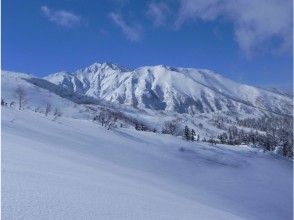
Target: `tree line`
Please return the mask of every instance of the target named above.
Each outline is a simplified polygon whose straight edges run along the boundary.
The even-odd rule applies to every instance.
[[[293,157],[293,120],[291,117],[270,115],[272,116],[265,115],[257,118],[236,119],[236,126],[231,126],[224,132],[218,135],[218,140],[223,144],[237,145],[244,144],[252,144],[258,147],[260,147],[267,151],[273,151],[278,149],[276,148],[280,148],[283,156],[289,157]],[[238,128],[237,126],[241,127],[246,128],[246,130]]]

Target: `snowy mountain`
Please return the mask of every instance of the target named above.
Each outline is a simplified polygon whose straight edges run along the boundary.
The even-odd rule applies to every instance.
[[[177,68],[160,65],[143,67],[132,70],[108,63],[96,63],[88,67],[72,73],[64,72],[56,73],[43,78],[73,93],[77,93],[114,103],[126,105],[141,109],[163,110],[181,113],[187,113],[192,115],[201,113],[224,112],[231,112],[250,115],[259,112],[267,112],[281,114],[291,115],[293,106],[291,98],[289,96],[274,92],[235,82],[224,77],[209,70],[201,70],[189,68]]]
[[[188,68],[175,68],[164,66],[143,67],[133,70],[108,63],[96,63],[90,66],[72,73],[66,72],[59,72],[40,79],[28,74],[2,71],[2,97],[8,102],[15,102],[15,90],[20,85],[26,88],[28,95],[28,102],[27,107],[44,112],[47,105],[53,106],[63,112],[63,116],[76,117],[81,117],[81,113],[88,118],[92,118],[105,108],[120,116],[120,122],[126,126],[134,127],[139,124],[143,125],[148,130],[162,131],[165,124],[169,122],[176,123],[178,128],[176,134],[180,135],[185,125],[193,128],[202,139],[211,139],[237,125],[237,119],[259,118],[265,115],[272,117],[272,115],[290,116],[293,108],[291,96],[238,83],[225,78],[220,75],[208,70],[200,70]],[[248,122],[238,122],[239,128],[246,131],[254,130],[267,131],[256,126],[242,126]],[[290,122],[286,127],[292,127]]]

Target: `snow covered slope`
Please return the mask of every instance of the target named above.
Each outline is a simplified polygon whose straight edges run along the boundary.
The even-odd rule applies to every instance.
[[[109,131],[88,120],[61,117],[54,121],[40,113],[27,109],[23,111],[8,107],[2,107],[2,218],[11,220],[22,219],[38,220],[55,219],[177,219],[225,219],[247,219],[288,220],[292,219],[292,161],[269,154],[261,153],[256,150],[243,146],[238,147],[225,145],[211,146],[207,144],[187,142],[175,137],[148,132],[139,132],[132,129],[117,129]],[[186,150],[180,151],[180,146]]]
[[[24,89],[26,93],[26,107],[37,112],[44,112],[46,107],[48,104],[51,106],[52,112],[57,108],[64,116],[75,117],[88,117],[88,115],[82,111],[85,111],[84,107],[75,103],[71,101],[67,98],[63,98],[55,92],[54,87],[51,89],[45,89],[33,84],[30,80],[36,78],[33,76],[28,74],[12,72],[8,71],[1,71],[1,97],[9,104],[15,102],[14,106],[18,106],[16,94],[16,89],[20,87]]]
[[[131,106],[142,109],[163,110],[192,114],[218,112],[237,112],[243,114],[254,114],[262,111],[291,115],[293,107],[291,97],[285,95],[238,83],[225,78],[220,75],[208,70],[201,70],[189,68],[175,68],[161,65],[157,66],[147,66],[131,70],[107,63],[95,63],[89,67],[77,71],[73,73],[61,72],[47,76],[45,79],[69,91],[112,102]]]

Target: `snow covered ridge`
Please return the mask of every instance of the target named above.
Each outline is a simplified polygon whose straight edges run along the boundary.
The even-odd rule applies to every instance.
[[[254,114],[254,112],[265,111],[280,114],[286,114],[291,115],[293,107],[291,97],[278,93],[276,93],[251,86],[235,82],[224,77],[209,70],[203,70],[188,68],[177,68],[160,65],[156,66],[146,66],[131,70],[107,63],[96,63],[86,68],[78,70],[72,73],[62,72],[53,74],[43,78],[49,81],[72,92],[78,93],[110,102],[132,106],[136,108],[143,109],[161,110],[192,114],[218,112],[237,112],[247,114]]]

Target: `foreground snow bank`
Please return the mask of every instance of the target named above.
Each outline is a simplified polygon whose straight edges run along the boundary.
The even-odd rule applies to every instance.
[[[43,115],[29,111],[20,111],[2,108],[2,219],[162,219],[292,219],[292,162],[269,154],[263,154],[246,147],[214,146],[186,142],[172,136],[123,129],[108,131],[89,121],[80,119],[60,118],[56,121],[51,121]],[[185,151],[178,151],[182,147]]]

